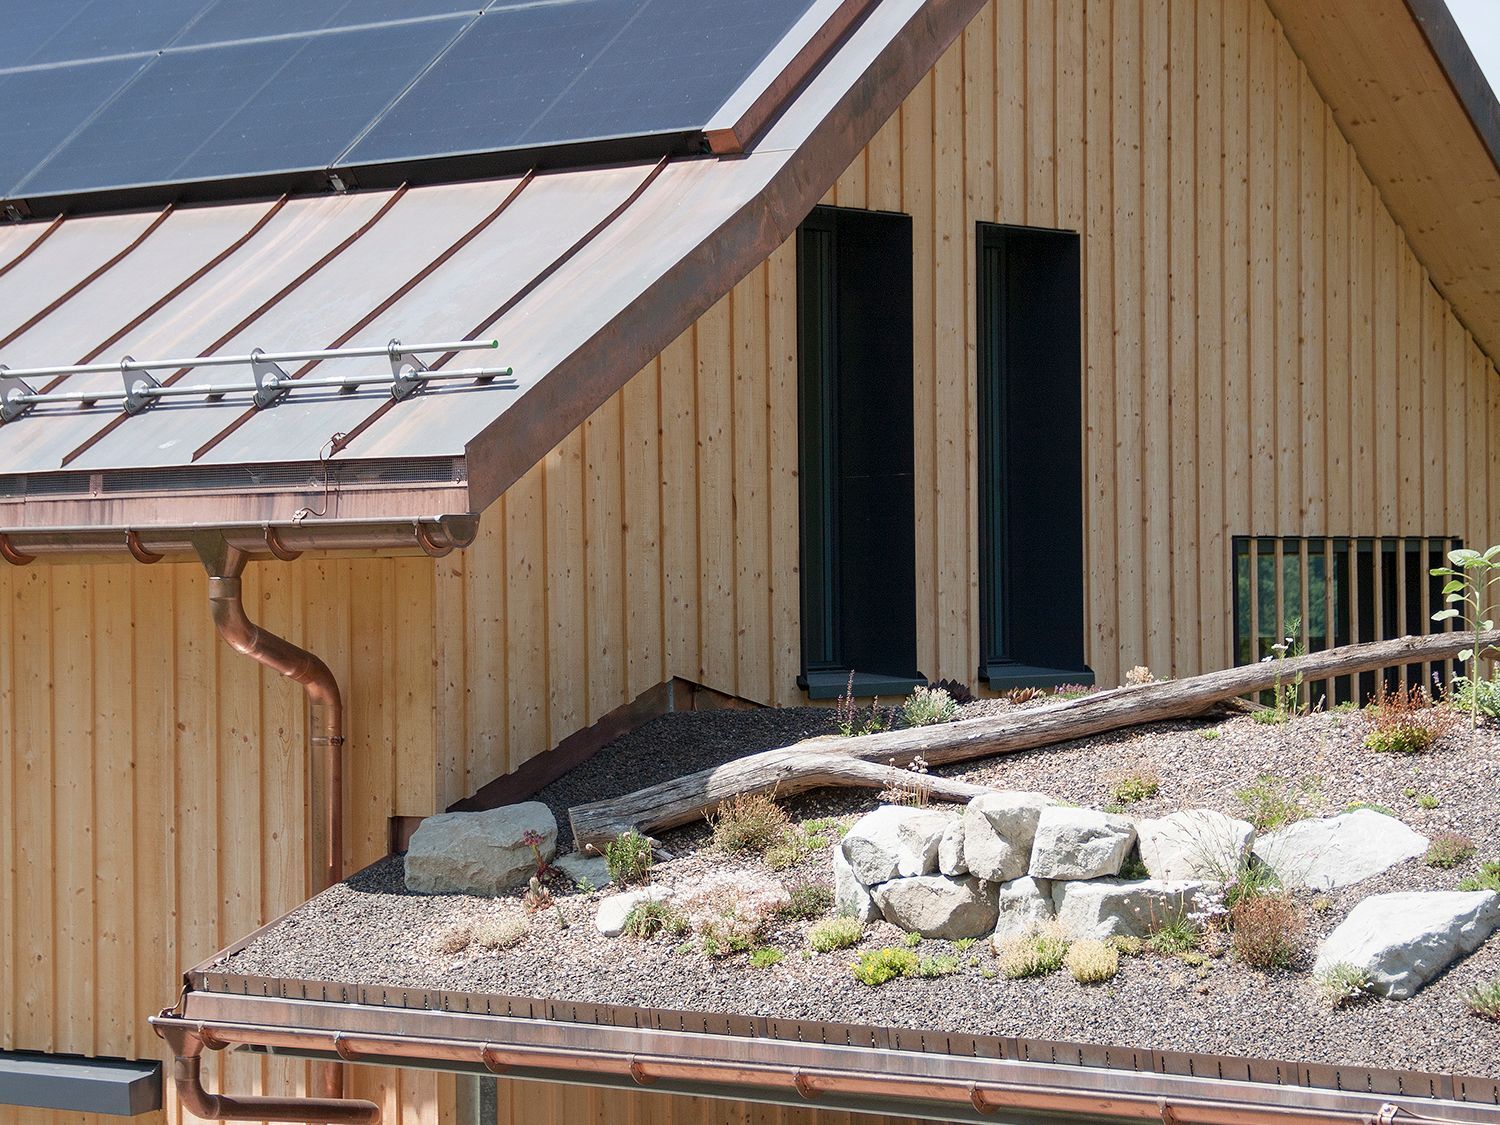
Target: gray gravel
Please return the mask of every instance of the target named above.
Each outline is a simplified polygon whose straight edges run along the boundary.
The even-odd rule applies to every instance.
[[[315,898],[220,968],[235,973],[555,997],[582,1001],[1007,1035],[1500,1077],[1500,1025],[1471,1016],[1460,998],[1469,988],[1500,973],[1499,936],[1406,1002],[1372,1001],[1331,1013],[1318,1002],[1307,972],[1310,956],[1294,971],[1260,975],[1223,958],[1198,969],[1156,955],[1123,959],[1120,974],[1106,986],[1081,987],[1065,974],[1014,983],[996,975],[984,941],[960,953],[960,973],[937,980],[898,980],[875,990],[853,983],[847,969],[855,951],[818,955],[804,952],[807,923],[786,924],[766,939],[787,953],[780,965],[751,970],[742,956],[719,962],[677,949],[679,939],[604,939],[591,925],[598,894],[559,893],[559,909],[535,917],[522,944],[502,952],[438,953],[434,940],[446,929],[487,916],[521,914],[519,900],[407,894],[396,857]],[[1334,813],[1357,801],[1384,805],[1425,835],[1444,829],[1462,830],[1479,844],[1481,858],[1500,858],[1500,730],[1463,731],[1430,754],[1414,758],[1374,755],[1359,746],[1365,727],[1360,715],[1331,714],[1265,727],[1243,717],[1221,722],[1163,724],[943,771],[997,786],[1040,790],[1083,805],[1103,806],[1115,772],[1138,766],[1156,771],[1162,791],[1129,811],[1150,816],[1190,806],[1244,814],[1235,792],[1265,773],[1316,780],[1318,812]],[[621,740],[541,794],[565,825],[567,804],[610,795],[829,729],[827,711],[686,712],[666,717]],[[1449,888],[1478,867],[1477,859],[1447,873],[1413,861],[1322,901],[1307,895],[1309,950],[1360,898],[1383,890]],[[747,870],[755,865],[704,849],[705,828],[691,825],[665,840],[678,858],[657,867],[659,883],[686,886],[709,871]],[[789,806],[797,818],[836,815],[848,823],[875,803],[869,793],[827,792],[800,798]],[[780,878],[827,880],[827,856],[820,853]],[[898,943],[900,931],[881,922],[869,927],[860,949]],[[1436,810],[1420,810],[1408,789],[1438,797]],[[924,941],[918,954],[956,952],[946,942]],[[623,952],[632,970],[620,972]]]

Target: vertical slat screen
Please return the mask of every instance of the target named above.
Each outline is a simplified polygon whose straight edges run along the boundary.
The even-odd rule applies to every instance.
[[[1433,623],[1430,616],[1442,603],[1442,580],[1431,576],[1431,569],[1445,565],[1448,552],[1463,546],[1456,537],[1239,537],[1233,539],[1234,640],[1236,664],[1276,658],[1275,647],[1291,636],[1300,649],[1307,651],[1451,629],[1451,623]],[[1378,690],[1376,672],[1303,684],[1300,699],[1306,707],[1365,701]],[[1431,692],[1461,671],[1454,662],[1425,662],[1389,669],[1384,678],[1389,689],[1423,686]]]

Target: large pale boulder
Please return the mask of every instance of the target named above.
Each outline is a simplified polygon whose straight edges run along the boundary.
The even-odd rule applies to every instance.
[[[992,946],[998,953],[1008,940],[1028,934],[1052,921],[1055,916],[1052,894],[1052,883],[1025,876],[998,886],[997,919],[992,938]]]
[[[541,838],[538,846],[543,861],[550,861],[556,852],[557,824],[547,805],[532,801],[485,811],[438,814],[424,819],[412,836],[405,861],[405,883],[409,890],[421,893],[457,893],[493,896],[526,882],[536,870],[536,858],[526,839],[529,832]]]
[[[951,876],[958,876],[970,873],[964,853],[965,841],[965,822],[962,816],[952,818],[940,841],[938,857],[938,869],[941,874]]]
[[[657,886],[651,886],[644,888],[610,895],[600,901],[596,911],[596,929],[605,936],[616,936],[623,932],[629,914],[636,906],[649,901],[664,901],[671,897],[667,889]]]
[[[1314,968],[1315,975],[1345,964],[1361,969],[1372,990],[1395,999],[1407,999],[1455,960],[1476,950],[1500,925],[1500,896],[1491,891],[1438,891],[1377,894],[1362,900],[1322,942]]]
[[[983,936],[993,931],[997,917],[997,887],[970,876],[954,878],[935,875],[901,878],[886,882],[872,889],[874,902],[886,920],[907,931],[920,933],[923,937],[950,940]]]
[[[1216,894],[1219,884],[1181,879],[1176,881],[1100,879],[1089,881],[1060,881],[1052,884],[1053,903],[1058,921],[1068,936],[1075,940],[1090,938],[1102,940],[1117,935],[1147,938],[1166,923],[1182,917],[1194,909],[1193,896],[1200,892]]]
[[[835,846],[832,850],[832,864],[835,908],[837,912],[854,916],[864,923],[872,921],[880,915],[869,890],[857,877],[845,856],[841,847]]]
[[[866,886],[873,886],[894,878],[926,875],[937,871],[940,842],[952,819],[951,815],[931,810],[895,805],[885,805],[862,817],[851,829],[840,844],[843,853],[855,875]]]
[[[1257,857],[1276,872],[1285,887],[1302,887],[1323,891],[1337,889],[1374,876],[1403,861],[1424,855],[1430,841],[1395,818],[1367,808],[1327,818],[1301,820],[1258,839],[1252,848]]]
[[[1037,825],[1029,862],[1029,874],[1034,877],[1055,880],[1087,880],[1118,875],[1136,836],[1134,825],[1128,818],[1082,808],[1055,806],[1042,809]]]
[[[1255,829],[1251,823],[1209,809],[1194,809],[1174,813],[1161,818],[1140,820],[1136,826],[1141,857],[1152,878],[1166,880],[1200,878],[1229,879],[1241,863],[1255,836]]]
[[[963,846],[965,867],[975,876],[991,882],[1006,882],[1024,876],[1027,872],[1034,837],[1042,810],[1054,804],[1051,798],[1036,792],[1013,791],[981,795],[968,802],[963,815]]]

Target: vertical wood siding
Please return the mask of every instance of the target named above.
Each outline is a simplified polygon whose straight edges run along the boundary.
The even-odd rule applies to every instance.
[[[1083,233],[1087,652],[1102,684],[1136,662],[1178,676],[1230,661],[1231,535],[1461,535],[1473,544],[1500,540],[1500,379],[1416,261],[1262,0],[994,0],[839,180],[826,202],[911,213],[915,233],[918,658],[924,673],[972,680],[978,659],[975,223],[985,221],[1075,228]],[[383,855],[389,815],[425,815],[476,789],[673,674],[766,703],[798,703],[795,254],[784,245],[485,513],[479,542],[451,558],[254,566],[246,582],[251,615],[327,658],[351,702],[347,865]],[[193,567],[80,566],[0,568],[0,1047],[133,1056],[158,1053],[143,1016],[175,995],[178,972],[306,895],[304,709],[298,691],[222,647],[210,629],[203,578]],[[807,1114],[515,1085],[504,1121],[802,1119]],[[354,1088],[388,1102],[391,1121],[431,1122],[451,1113],[450,1082],[357,1067]],[[286,1089],[302,1069],[235,1057],[228,1077],[235,1090]],[[0,1109],[0,1124],[58,1119]]]

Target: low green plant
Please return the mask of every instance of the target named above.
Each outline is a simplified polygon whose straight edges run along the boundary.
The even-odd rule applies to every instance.
[[[1217,728],[1208,728],[1198,732],[1200,738],[1207,741],[1215,741],[1221,738],[1222,732]]]
[[[864,928],[862,921],[851,915],[840,915],[817,922],[808,932],[808,942],[811,948],[817,952],[824,953],[857,945],[863,936]]]
[[[1088,939],[1075,942],[1070,946],[1064,958],[1064,965],[1079,984],[1099,983],[1111,979],[1117,974],[1119,966],[1119,952],[1116,947],[1105,941]]]
[[[1464,1002],[1471,1012],[1489,1020],[1500,1022],[1500,977],[1495,977],[1486,983],[1476,986],[1464,995]]]
[[[978,939],[969,937],[954,940],[951,943],[955,950],[959,952],[965,952],[975,944]]]
[[[1326,914],[1333,910],[1334,905],[1332,899],[1326,895],[1318,895],[1311,900],[1310,907],[1314,912],[1321,915]]]
[[[1436,795],[1424,793],[1418,795],[1415,799],[1416,805],[1425,811],[1431,811],[1437,809],[1441,804],[1440,800]]]
[[[653,861],[651,841],[636,831],[630,830],[617,837],[605,846],[606,865],[612,881],[619,886],[648,882]]]
[[[689,931],[690,927],[687,917],[666,901],[653,899],[636,904],[626,915],[624,929],[626,933],[639,939],[648,939],[660,934],[680,937]]]
[[[1488,890],[1500,893],[1500,861],[1486,861],[1482,865],[1478,874],[1464,879],[1459,883],[1459,890],[1468,891]]]
[[[903,934],[902,943],[909,948],[915,948],[921,943],[923,939],[920,933],[914,931]]]
[[[1155,797],[1160,792],[1160,779],[1156,771],[1150,767],[1138,767],[1117,775],[1113,781],[1110,792],[1112,799],[1122,805],[1128,805]]]
[[[751,951],[748,960],[750,967],[760,969],[772,967],[781,961],[784,956],[782,951],[773,947],[761,947]]]
[[[1139,956],[1146,950],[1146,942],[1137,935],[1113,935],[1108,940],[1110,945],[1122,956],[1133,957]]]
[[[1455,868],[1475,855],[1476,847],[1472,839],[1461,833],[1450,831],[1445,831],[1432,836],[1424,860],[1428,866],[1445,870]]]
[[[575,882],[575,889],[581,894],[592,894],[597,888],[591,879],[587,876],[582,876]]]
[[[1287,723],[1292,716],[1288,713],[1272,707],[1267,707],[1251,712],[1250,716],[1251,720],[1262,725],[1279,725]]]
[[[1332,713],[1339,714],[1347,714],[1357,712],[1359,709],[1358,704],[1352,700],[1347,700],[1337,704],[1336,706],[1332,708]]]
[[[472,928],[473,941],[486,951],[494,951],[512,948],[523,940],[529,930],[525,918],[511,917],[509,918],[486,918],[475,923]]]
[[[1467,677],[1461,676],[1454,679],[1449,697],[1452,704],[1460,710],[1470,712],[1471,718],[1476,715],[1493,720],[1500,720],[1500,668],[1488,679],[1471,680]]]
[[[1448,579],[1442,590],[1448,607],[1433,614],[1432,621],[1454,620],[1473,635],[1470,646],[1457,654],[1459,662],[1469,664],[1467,680],[1472,683],[1479,683],[1479,661],[1486,654],[1480,645],[1480,632],[1493,629],[1500,599],[1493,591],[1500,586],[1500,543],[1481,552],[1467,549],[1452,550],[1448,555],[1450,566],[1431,569],[1432,576]],[[1470,692],[1469,705],[1472,726],[1477,729],[1480,719],[1480,696]]]
[[[1344,812],[1351,812],[1361,810],[1369,810],[1393,817],[1397,815],[1395,810],[1381,804],[1367,801],[1351,801],[1345,807]]]
[[[782,917],[798,920],[811,920],[826,914],[833,904],[833,892],[827,883],[809,880],[801,880],[787,885],[787,899],[778,912]]]
[[[871,987],[877,987],[899,977],[910,976],[918,972],[921,965],[917,955],[908,949],[885,947],[860,954],[859,960],[851,964],[851,972],[856,980]]]
[[[1185,913],[1178,913],[1161,920],[1145,943],[1156,953],[1168,956],[1180,956],[1198,947],[1201,932],[1187,917]]]
[[[902,705],[902,719],[907,727],[919,727],[947,723],[957,718],[959,713],[958,705],[949,693],[941,687],[918,686]]]
[[[1119,874],[1120,879],[1130,880],[1149,879],[1149,871],[1138,849],[1132,848],[1123,862]]]
[[[959,971],[959,962],[957,958],[947,953],[921,957],[919,962],[916,975],[923,978],[935,978],[954,974]]]
[[[1058,926],[1052,925],[1027,934],[1013,937],[1005,942],[996,955],[1000,970],[1008,979],[1019,979],[1050,974],[1062,967],[1070,944]]]
[[[840,733],[845,737],[877,733],[886,729],[886,723],[879,710],[879,700],[876,696],[872,701],[868,717],[864,716],[862,710],[857,706],[853,692],[855,675],[851,671],[845,693],[840,696],[835,711],[836,720]]]
[[[1064,684],[1055,688],[1052,693],[1052,697],[1060,701],[1069,701],[1087,696],[1093,693],[1094,688],[1088,685],[1076,684]]]
[[[764,854],[773,846],[784,842],[791,823],[785,811],[769,793],[741,793],[721,802],[709,819],[712,830],[712,844],[715,849],[728,854]]]
[[[1431,750],[1438,740],[1451,731],[1455,721],[1452,711],[1435,706],[1424,688],[1417,684],[1407,689],[1387,690],[1383,684],[1365,713],[1370,727],[1362,742],[1365,747],[1378,753],[1421,754]]]
[[[1254,784],[1237,791],[1235,797],[1246,807],[1247,817],[1256,828],[1262,832],[1279,828],[1311,816],[1322,803],[1319,779],[1306,777],[1294,783],[1273,774],[1262,773]]]
[[[1290,967],[1301,953],[1306,921],[1296,903],[1289,894],[1281,893],[1264,895],[1243,899],[1235,904],[1229,914],[1231,947],[1237,958],[1249,967],[1263,971]]]
[[[1319,998],[1329,1008],[1336,1009],[1370,996],[1370,982],[1366,971],[1350,963],[1338,963],[1317,974],[1313,981]]]

